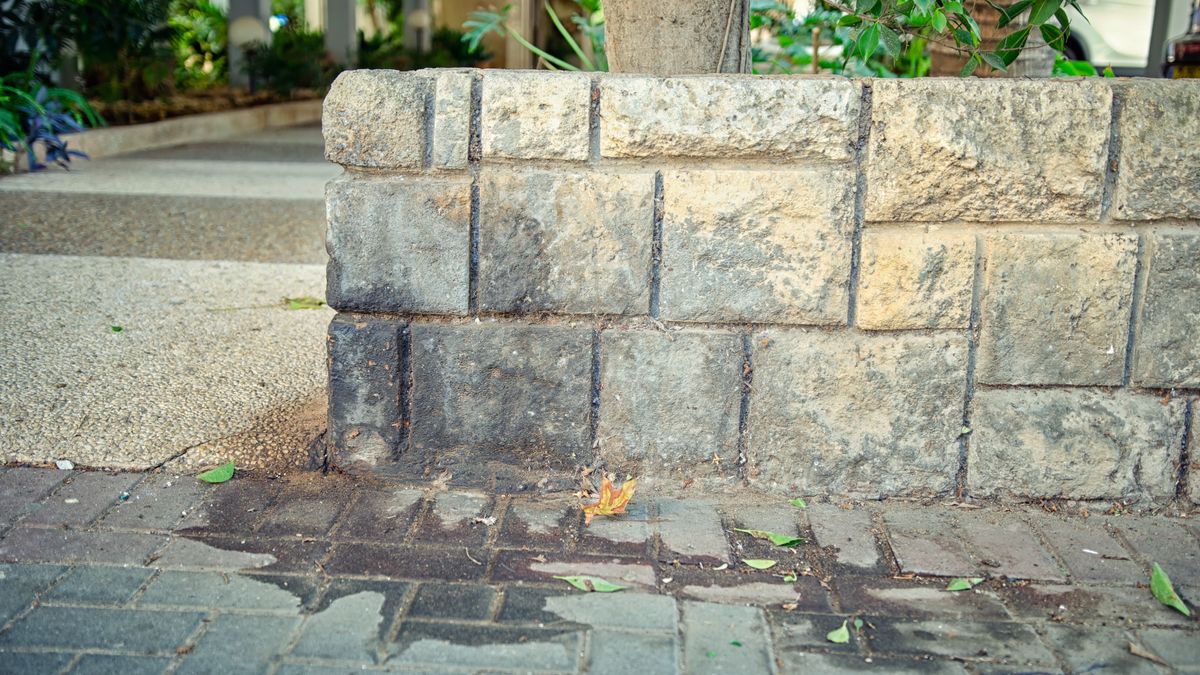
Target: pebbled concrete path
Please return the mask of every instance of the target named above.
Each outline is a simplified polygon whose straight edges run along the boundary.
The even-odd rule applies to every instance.
[[[41,464],[63,458],[90,467],[144,469],[170,461],[182,469],[224,461],[279,471],[309,463],[309,447],[324,429],[324,331],[332,312],[326,309],[289,311],[282,306],[283,297],[324,296],[323,184],[340,170],[323,161],[318,127],[270,131],[221,143],[182,147],[79,163],[77,169],[0,178],[0,270],[6,281],[0,288],[0,321],[11,330],[0,351],[0,459]]]

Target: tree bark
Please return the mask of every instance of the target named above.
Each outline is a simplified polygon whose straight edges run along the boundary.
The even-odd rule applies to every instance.
[[[604,0],[606,48],[610,72],[668,75],[719,73],[750,73],[749,0]]]

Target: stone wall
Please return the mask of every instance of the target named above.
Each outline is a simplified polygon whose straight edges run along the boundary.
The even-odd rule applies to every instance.
[[[740,76],[655,77],[531,72],[446,70],[344,72],[325,101],[327,156],[347,171],[328,186],[329,303],[341,312],[330,328],[332,461],[353,471],[440,473],[515,468],[544,472],[600,463],[623,473],[743,481],[789,494],[903,495],[963,492],[974,496],[1165,500],[1200,494],[1187,465],[1200,376],[1200,83],[1103,80],[861,80]]]

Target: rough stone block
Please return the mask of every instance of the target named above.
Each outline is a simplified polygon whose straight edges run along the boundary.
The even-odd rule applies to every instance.
[[[984,384],[1024,384],[1117,385],[1122,383],[1136,258],[1136,236],[1120,234],[1037,234],[1029,235],[998,235],[987,239],[985,255],[987,259],[981,302],[981,332],[977,379]]]
[[[415,453],[436,453],[448,462],[505,457],[540,468],[571,466],[588,451],[591,384],[591,330],[556,326],[519,326],[488,323],[464,326],[419,325],[412,326],[413,400],[412,442]]]
[[[803,494],[824,493],[888,495],[946,491],[952,488],[957,467],[966,371],[966,339],[962,336],[901,334],[869,335],[798,331],[766,331],[753,337],[754,392],[750,403],[749,424],[751,454],[757,461],[761,481],[770,487]]]
[[[327,186],[328,231],[326,244],[330,256],[326,296],[331,307],[343,310],[445,314],[466,314],[468,301],[470,229],[470,186],[468,178],[421,178],[397,176],[385,178],[338,178]]]
[[[389,70],[349,70],[340,74],[331,87],[323,103],[322,127],[325,139],[325,157],[331,161],[349,167],[418,169],[424,164],[427,107],[433,87],[431,78]]]
[[[433,168],[460,169],[467,167],[470,133],[472,70],[431,69],[417,71],[434,79],[434,108],[431,158]]]
[[[1200,148],[1194,140],[1200,136],[1200,82],[1193,80],[1139,80],[1124,85],[1124,97],[1117,127],[1119,139],[1118,170],[1113,195],[1113,217],[1132,220],[1163,218],[1200,218]]]
[[[628,460],[640,460],[644,469],[695,471],[696,464],[709,461],[714,454],[730,460],[736,459],[743,356],[740,336],[718,331],[682,331],[667,333],[644,331],[604,331],[601,340],[601,408],[598,431],[601,449],[609,461],[621,466]]]
[[[853,228],[853,171],[823,168],[799,171],[705,171],[668,173],[664,178],[663,260],[661,274],[661,317],[685,321],[744,321],[825,325],[845,323]]]
[[[1155,234],[1149,238],[1150,256],[1145,270],[1146,287],[1139,325],[1136,330],[1133,378],[1138,385],[1149,387],[1200,387],[1200,270],[1200,233],[1194,234]]]
[[[606,173],[518,172],[485,169],[480,181],[480,307],[486,311],[509,312],[554,311],[570,313],[645,314],[649,306],[654,177],[651,173],[618,174]]]
[[[1026,515],[1055,550],[1058,557],[1063,561],[1075,582],[1111,583],[1133,585],[1145,582],[1146,577],[1139,564],[1128,557],[1128,553],[1096,519],[1066,519],[1058,515],[1031,512]]]
[[[873,221],[1040,221],[1063,222],[1090,221],[1099,218],[1111,115],[1112,91],[1106,83],[1081,81],[964,80],[945,79],[876,81],[873,86],[872,123],[867,164],[866,219]]]
[[[856,140],[862,85],[848,80],[752,77],[687,77],[607,76],[600,79],[600,149],[602,157],[707,157],[800,158],[849,160]]]
[[[866,329],[966,328],[970,318],[976,242],[974,235],[958,233],[866,230],[862,237],[861,269],[857,299],[857,326]]]
[[[1175,495],[1175,476],[1183,430],[1184,401],[1176,399],[1164,404],[1158,396],[1093,390],[1003,389],[978,391],[974,397],[968,483],[972,493],[979,496],[1016,495],[1032,497],[1095,498],[1120,498],[1132,495],[1166,498]]]
[[[873,532],[874,527],[870,512],[863,508],[847,510],[828,504],[810,504],[809,509],[809,520],[818,545],[823,548],[834,547],[834,557],[837,564],[855,571],[855,572],[884,570],[884,563],[878,549]]]
[[[330,323],[328,343],[330,369],[329,376],[329,442],[334,461],[342,468],[359,467],[370,469],[394,461],[401,434],[400,384],[403,377],[401,359],[401,333],[405,325],[397,321],[339,315]]]
[[[591,91],[590,76],[580,73],[561,73],[489,70],[483,74],[481,124],[483,158],[540,159],[587,161],[590,151],[590,131],[589,126]]]

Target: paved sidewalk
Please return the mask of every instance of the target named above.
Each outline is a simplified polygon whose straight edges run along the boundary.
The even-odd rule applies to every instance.
[[[0,289],[0,322],[13,329],[0,352],[0,460],[46,464],[62,458],[87,467],[146,469],[170,461],[182,470],[232,458],[244,465],[286,471],[309,464],[309,449],[325,428],[325,331],[333,312],[327,309],[288,311],[281,300],[286,297],[324,297],[324,183],[341,169],[324,161],[320,128],[311,126],[267,131],[217,142],[73,163],[73,170],[0,177],[0,271],[7,281]]]
[[[799,510],[778,499],[747,495],[728,503],[638,494],[626,517],[598,519],[584,528],[575,497],[563,494],[489,495],[309,474],[278,480],[236,479],[218,487],[170,474],[109,474],[14,468],[0,472],[0,673],[342,673],[361,672],[856,673],[1200,673],[1200,624],[1157,603],[1147,587],[1151,561],[1160,563],[1192,604],[1200,597],[1200,522],[1162,516],[1066,516],[1026,507],[1004,509],[893,502],[820,504]],[[627,587],[616,594],[582,593],[554,576],[590,574]],[[789,550],[732,530],[737,526],[804,538],[807,542]],[[973,591],[946,592],[947,577],[986,577]],[[833,644],[825,636],[849,620],[849,643]],[[771,570],[753,570],[744,559],[776,560]]]

